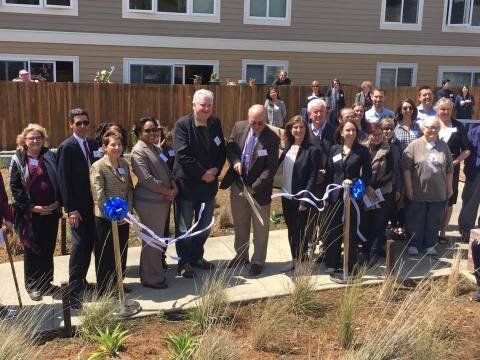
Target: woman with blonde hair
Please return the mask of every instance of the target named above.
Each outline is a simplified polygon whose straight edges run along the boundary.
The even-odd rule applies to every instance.
[[[355,103],[359,102],[363,104],[365,111],[369,110],[372,106],[373,105],[372,92],[373,86],[372,82],[368,81],[363,81],[360,86],[361,90],[360,92],[355,95]]]
[[[52,284],[54,268],[53,257],[57,235],[58,225],[58,220],[61,214],[60,196],[56,170],[56,155],[46,147],[47,134],[44,128],[37,124],[29,124],[17,137],[17,150],[11,161],[9,172],[9,180],[15,212],[15,229],[18,234],[25,251],[24,258],[25,286],[31,299],[39,302],[44,294],[49,294],[57,288]]]

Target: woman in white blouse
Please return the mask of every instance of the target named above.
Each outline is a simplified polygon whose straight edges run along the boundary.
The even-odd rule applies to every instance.
[[[265,104],[265,109],[267,110],[268,120],[269,124],[280,128],[284,128],[284,122],[287,114],[286,109],[285,103],[280,99],[277,92],[274,88],[270,88],[267,94]]]

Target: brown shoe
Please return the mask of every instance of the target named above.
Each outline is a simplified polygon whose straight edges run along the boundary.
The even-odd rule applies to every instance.
[[[226,267],[229,268],[235,268],[249,263],[249,261],[248,259],[244,259],[235,257],[227,263]]]
[[[249,275],[251,276],[255,276],[259,275],[262,271],[263,270],[263,266],[258,264],[252,264],[249,271]]]

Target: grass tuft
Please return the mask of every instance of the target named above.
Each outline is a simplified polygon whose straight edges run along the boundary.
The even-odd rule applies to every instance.
[[[312,260],[307,262],[299,263],[298,262],[293,280],[293,288],[291,293],[288,298],[290,303],[290,311],[296,315],[319,316],[323,314],[323,309],[318,299],[315,289],[315,281],[312,275],[313,264]]]
[[[232,334],[225,330],[216,328],[212,328],[208,330],[201,336],[199,345],[194,352],[192,358],[194,360],[241,360],[241,354],[237,346],[234,341]]]

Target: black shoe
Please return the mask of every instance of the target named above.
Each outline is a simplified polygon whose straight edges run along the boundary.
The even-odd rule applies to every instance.
[[[124,294],[125,293],[131,293],[132,289],[130,287],[123,285]]]
[[[16,310],[8,308],[7,306],[1,305],[0,306],[0,319],[10,319],[16,315]]]
[[[205,270],[210,270],[214,269],[215,265],[212,263],[202,258],[202,259],[197,260],[195,261],[191,261],[190,264],[193,267],[199,268]]]
[[[194,271],[191,267],[189,263],[186,263],[181,265],[179,264],[177,269],[178,275],[179,275],[185,278],[194,278],[196,275]]]
[[[476,292],[473,296],[473,300],[479,302],[480,302],[480,290]]]
[[[43,297],[42,298],[42,294],[40,290],[33,289],[33,290],[28,291],[29,297],[34,301],[41,301]]]
[[[84,281],[83,285],[83,289],[86,291],[94,291],[96,290],[96,286],[93,284],[91,284],[86,281]]]
[[[42,290],[43,295],[51,295],[60,294],[61,292],[61,287],[58,286],[50,283],[48,283]]]

